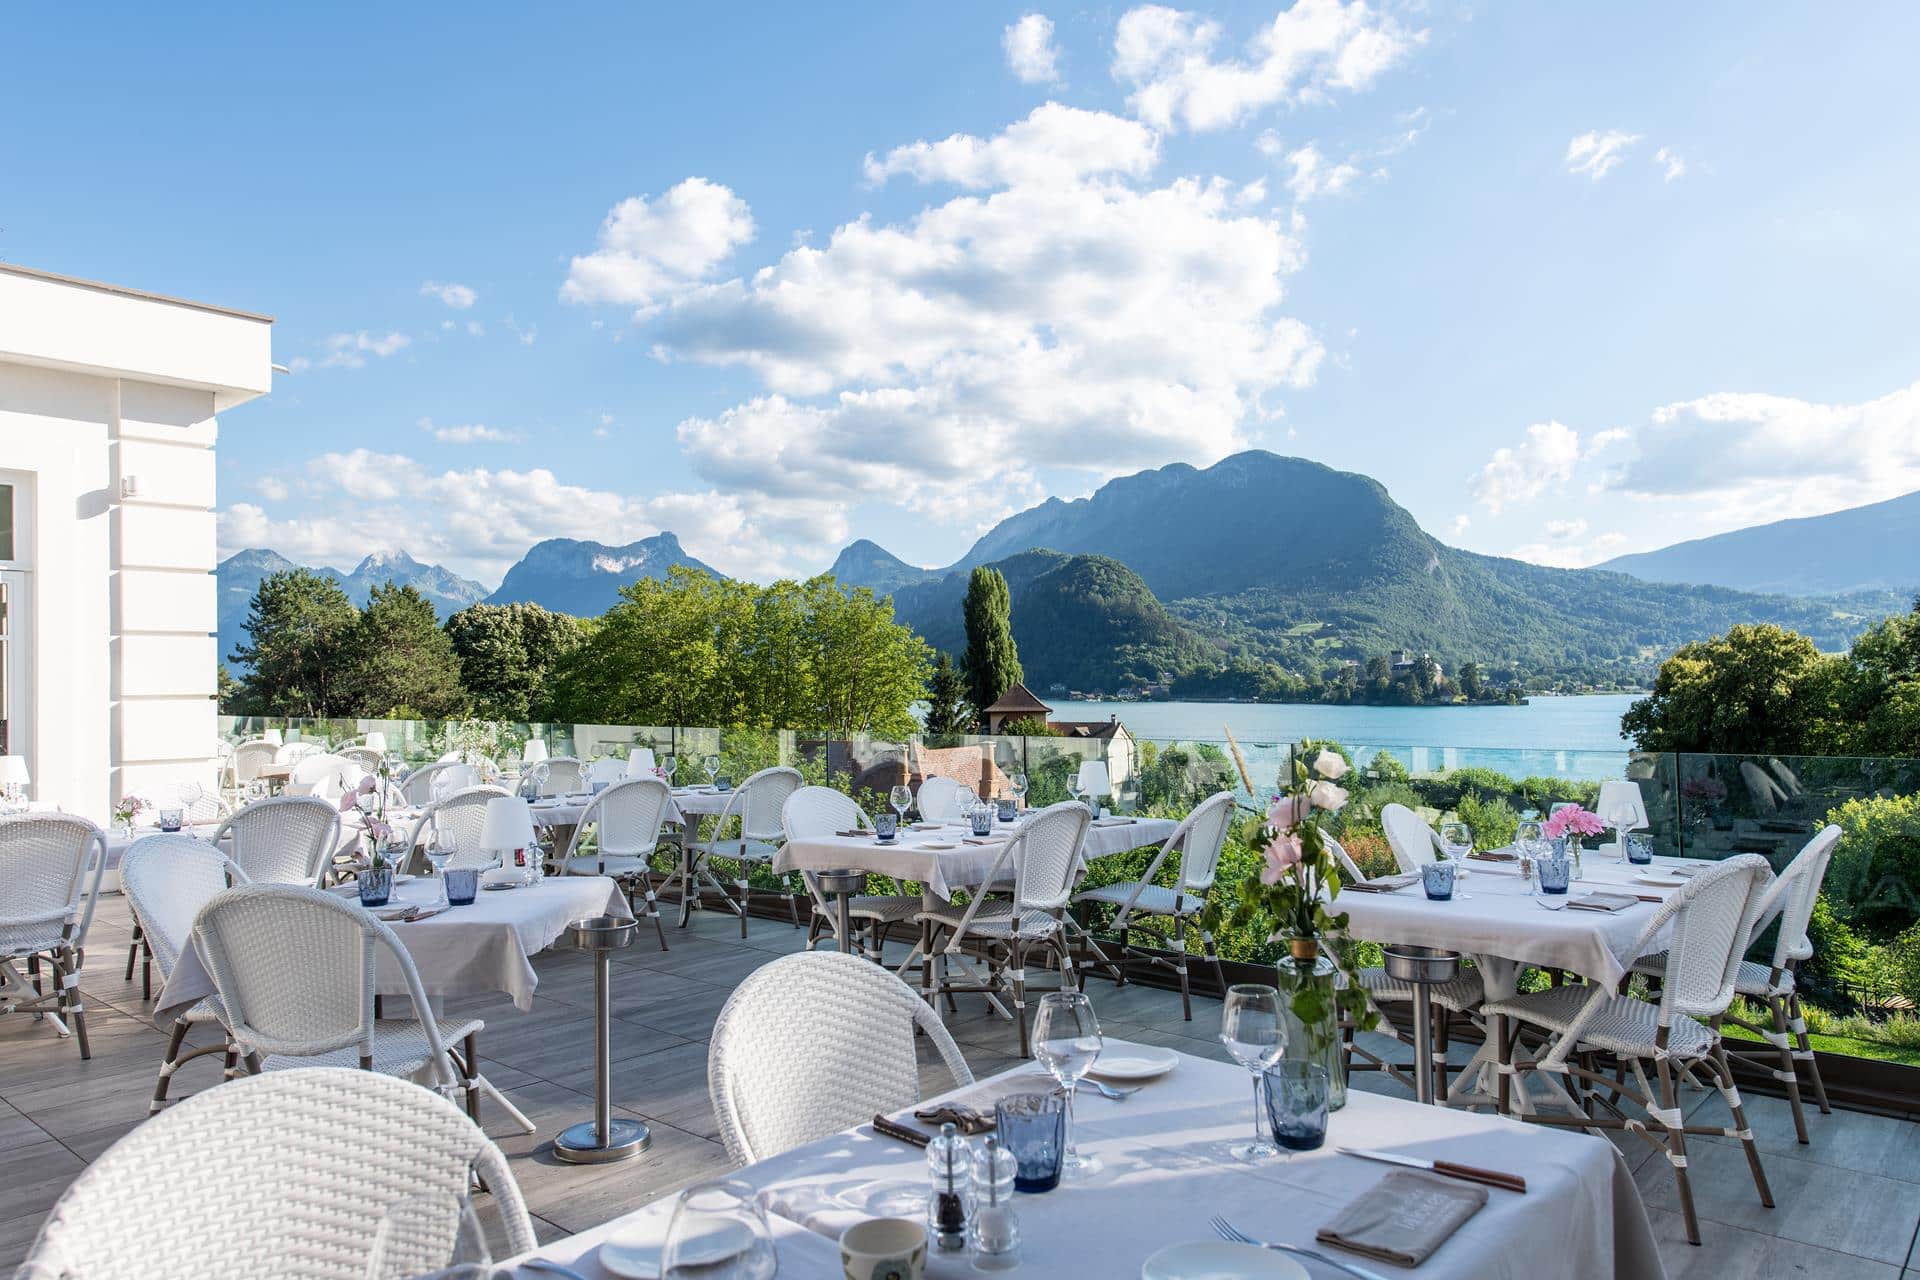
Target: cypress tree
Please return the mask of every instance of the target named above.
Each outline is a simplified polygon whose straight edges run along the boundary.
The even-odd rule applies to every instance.
[[[998,570],[983,566],[972,569],[963,608],[967,645],[962,661],[972,703],[981,713],[1024,677],[1012,632],[1010,594],[1006,580]]]

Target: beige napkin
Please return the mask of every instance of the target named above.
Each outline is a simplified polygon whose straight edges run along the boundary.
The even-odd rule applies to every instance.
[[[1581,897],[1570,899],[1567,904],[1570,908],[1595,911],[1616,912],[1637,905],[1640,900],[1637,896],[1605,893],[1592,893]]]
[[[1371,880],[1343,883],[1341,890],[1380,893],[1388,893],[1415,883],[1421,878],[1418,874],[1404,873],[1386,876]]]
[[[1486,1204],[1489,1192],[1483,1187],[1465,1184],[1423,1172],[1402,1169],[1385,1175],[1375,1187],[1350,1204],[1316,1233],[1319,1241],[1375,1259],[1407,1267],[1418,1267],[1444,1244],[1451,1235]]]

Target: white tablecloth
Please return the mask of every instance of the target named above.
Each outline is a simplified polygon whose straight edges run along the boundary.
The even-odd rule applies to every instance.
[[[455,997],[496,992],[507,992],[521,1011],[530,1009],[538,980],[529,958],[553,944],[573,920],[604,914],[631,918],[626,899],[611,878],[592,876],[550,876],[533,886],[501,892],[481,891],[472,905],[452,908],[426,920],[391,925],[412,958],[428,997]],[[196,948],[190,948],[181,958],[155,1005],[154,1024],[169,1028],[178,1011],[213,993],[213,984]],[[376,974],[376,990],[383,995],[406,995],[406,989],[397,964],[382,950]],[[439,900],[440,886],[432,880],[418,879],[394,887],[394,901],[427,903]]]
[[[663,818],[663,822],[683,825],[702,816],[717,815],[724,811],[734,792],[718,792],[705,788],[675,789]],[[533,802],[530,806],[534,822],[538,825],[551,828],[577,826],[590,804],[591,796],[576,793]]]
[[[997,824],[992,844],[968,844],[966,830],[956,825],[928,831],[905,830],[889,845],[868,836],[852,837],[832,836],[791,840],[777,854],[773,868],[776,872],[856,869],[925,885],[927,892],[945,901],[955,889],[977,888],[987,877],[1013,831],[1013,825]],[[1178,825],[1169,819],[1143,818],[1132,821],[1091,825],[1081,852],[1086,861],[1164,842]],[[951,848],[933,848],[929,845],[947,845]]]
[[[1185,1055],[1176,1071],[1122,1103],[1083,1093],[1076,1099],[1077,1145],[1104,1165],[1089,1181],[1014,1199],[1024,1239],[1020,1275],[1127,1280],[1153,1252],[1172,1242],[1214,1239],[1208,1220],[1216,1212],[1254,1236],[1316,1248],[1313,1233],[1349,1202],[1367,1195],[1392,1168],[1337,1153],[1336,1144],[1452,1158],[1523,1175],[1530,1190],[1524,1195],[1490,1189],[1488,1203],[1416,1272],[1327,1250],[1385,1275],[1416,1274],[1424,1280],[1572,1280],[1599,1277],[1656,1280],[1665,1274],[1642,1202],[1621,1154],[1605,1139],[1353,1091],[1346,1107],[1332,1116],[1327,1147],[1258,1166],[1239,1165],[1219,1155],[1220,1145],[1248,1137],[1252,1087],[1244,1070]],[[858,1214],[831,1210],[836,1194],[887,1183],[926,1186],[924,1152],[861,1127],[747,1167],[735,1175],[766,1193],[784,1230],[783,1212],[814,1226],[825,1243]],[[610,1226],[536,1251],[602,1277],[589,1249]],[[839,1275],[831,1256],[783,1250],[781,1276]],[[972,1276],[967,1255],[934,1254],[927,1275],[943,1280]],[[611,1225],[665,1231],[666,1217],[658,1205]],[[971,1092],[1002,1097],[1013,1082],[1002,1076]],[[1334,1269],[1306,1263],[1314,1277],[1340,1277]],[[1045,1087],[1034,1067],[1017,1072]]]

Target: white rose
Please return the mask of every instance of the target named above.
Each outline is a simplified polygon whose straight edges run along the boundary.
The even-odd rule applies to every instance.
[[[1312,770],[1321,777],[1336,782],[1349,771],[1350,766],[1344,757],[1334,750],[1322,748],[1317,754],[1312,762]]]
[[[1308,792],[1308,798],[1314,807],[1327,812],[1338,812],[1349,799],[1349,792],[1329,781],[1321,780],[1312,783]]]

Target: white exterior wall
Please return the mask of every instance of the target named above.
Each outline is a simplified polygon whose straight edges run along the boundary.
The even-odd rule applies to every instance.
[[[0,480],[26,489],[29,526],[19,556],[31,585],[23,609],[30,667],[27,742],[34,798],[104,822],[120,795],[190,778],[214,782],[217,706],[215,479],[216,413],[270,388],[269,320],[0,266]]]

